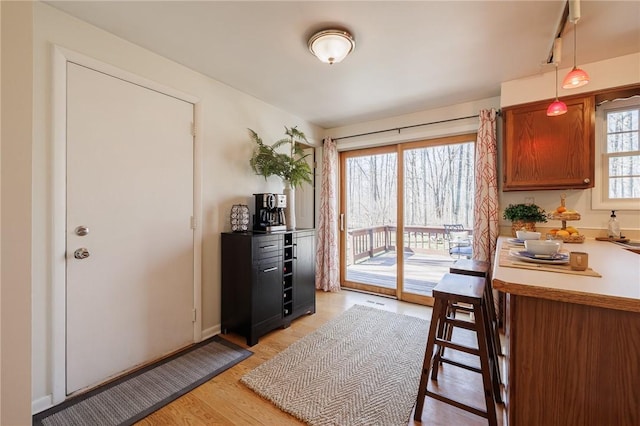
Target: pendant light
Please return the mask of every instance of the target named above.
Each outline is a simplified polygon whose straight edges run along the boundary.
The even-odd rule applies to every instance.
[[[551,103],[547,109],[546,116],[557,116],[567,113],[567,108],[566,104],[558,99],[558,65],[559,64],[555,63],[555,91],[556,95],[555,97],[555,101]]]
[[[573,20],[574,28],[574,49],[573,53],[574,57],[574,64],[573,68],[565,77],[563,81],[562,87],[565,89],[570,89],[580,87],[586,85],[589,81],[589,77],[587,73],[583,70],[577,67],[576,55],[577,49],[577,45],[576,41],[577,35],[577,19]]]

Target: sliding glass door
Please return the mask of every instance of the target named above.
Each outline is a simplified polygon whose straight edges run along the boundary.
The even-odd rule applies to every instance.
[[[473,155],[475,134],[465,135],[341,153],[341,283],[343,287],[374,292],[421,304],[432,304],[432,289],[457,258],[471,256],[473,197]],[[457,229],[455,244],[451,238],[450,229]]]
[[[343,236],[341,245],[343,273],[343,286],[393,296],[397,295],[397,259],[396,252],[397,206],[397,154],[394,146],[341,153],[341,174],[342,178],[341,205],[345,207],[341,215],[341,227]]]
[[[463,257],[470,257],[473,220],[473,202],[474,184],[473,167],[474,143],[468,140],[469,136],[461,138],[449,138],[445,141],[441,140],[422,142],[403,146],[403,195],[402,199],[403,213],[403,267],[402,299],[422,303],[431,299],[432,290],[456,259]],[[455,227],[463,238],[458,238],[458,242],[453,243],[449,231]]]

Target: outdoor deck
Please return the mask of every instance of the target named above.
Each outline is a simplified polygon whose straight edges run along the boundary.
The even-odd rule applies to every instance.
[[[432,290],[442,277],[447,272],[456,259],[451,257],[445,250],[433,250],[416,252],[407,250],[405,254],[404,273],[404,292],[428,296],[432,296]],[[388,251],[347,267],[346,280],[355,282],[374,285],[392,289],[396,289],[396,267],[397,259],[395,251]]]
[[[396,289],[396,237],[397,227],[393,225],[382,225],[373,227],[353,229],[348,231],[347,248],[347,262],[346,281],[373,285],[390,289]],[[412,226],[404,228],[403,237],[405,254],[404,273],[404,292],[427,296],[432,296],[432,290],[456,259],[449,254],[450,244],[449,236],[444,227]],[[471,237],[472,229],[466,229]]]

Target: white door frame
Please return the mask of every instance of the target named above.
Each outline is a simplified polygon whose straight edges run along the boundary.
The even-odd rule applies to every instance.
[[[194,342],[199,342],[202,338],[201,274],[202,230],[202,137],[201,103],[199,98],[162,85],[121,69],[59,46],[54,45],[52,51],[53,58],[52,71],[53,76],[52,113],[52,177],[49,189],[52,203],[51,270],[52,303],[51,318],[51,366],[52,404],[56,405],[66,399],[66,259],[66,132],[67,62],[72,62],[187,102],[194,105],[194,152],[193,212],[195,224],[193,243],[194,261],[193,268],[193,305],[197,312],[193,332]]]

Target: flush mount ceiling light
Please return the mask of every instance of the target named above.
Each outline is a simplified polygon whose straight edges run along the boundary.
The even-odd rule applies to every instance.
[[[570,14],[569,19],[574,25],[574,49],[573,53],[574,57],[574,67],[564,78],[562,86],[565,89],[570,89],[583,86],[589,83],[589,76],[585,71],[577,67],[576,55],[577,49],[576,45],[577,33],[577,22],[580,18],[580,4],[579,0],[571,0],[569,3]]]
[[[318,32],[309,39],[308,44],[309,49],[321,62],[332,64],[341,62],[355,47],[355,41],[351,34],[346,31],[334,29],[329,29]]]

